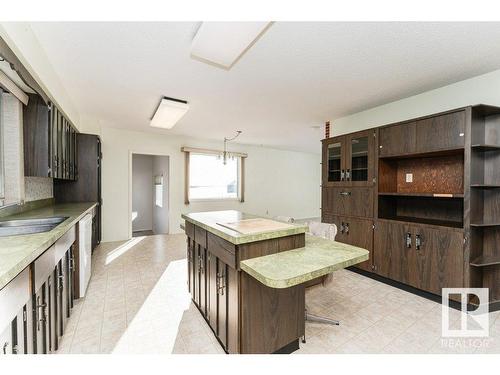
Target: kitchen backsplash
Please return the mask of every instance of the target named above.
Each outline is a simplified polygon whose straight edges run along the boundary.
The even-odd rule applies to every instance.
[[[25,177],[25,201],[27,202],[39,200],[44,199],[53,198],[53,178],[37,177]]]

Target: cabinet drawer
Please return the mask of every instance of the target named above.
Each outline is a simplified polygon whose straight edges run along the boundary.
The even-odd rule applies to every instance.
[[[382,157],[407,154],[415,152],[416,128],[416,122],[407,122],[405,123],[397,124],[382,128],[379,131],[379,155]]]
[[[416,152],[426,152],[460,148],[464,147],[465,133],[465,111],[461,111],[433,117],[417,121],[416,128]]]
[[[55,262],[54,264],[58,263],[61,258],[65,255],[67,251],[75,241],[75,228],[73,225],[55,244]]]
[[[351,188],[344,190],[350,194],[345,196],[348,201],[347,207],[348,207],[346,214],[352,216],[371,218],[373,217],[374,196],[374,192],[373,188]]]
[[[346,214],[348,210],[347,206],[348,202],[345,198],[346,196],[342,194],[348,191],[348,189],[336,187],[323,187],[322,190],[322,207],[321,205],[322,212],[330,214],[338,215],[342,215]]]
[[[190,223],[192,222],[185,221],[185,232],[187,236],[193,240],[194,240],[194,224]]]
[[[53,245],[43,253],[40,257],[35,260],[34,264],[35,268],[35,272],[34,289],[38,291],[49,276],[55,269],[55,245]]]
[[[332,187],[324,187],[322,190],[322,213],[325,214],[347,216],[353,216],[371,218],[373,217],[374,190],[370,187],[365,188],[359,187],[348,187],[344,188]]]
[[[204,229],[200,227],[195,225],[194,230],[194,239],[197,244],[206,249],[207,247],[207,231]]]
[[[208,233],[208,249],[213,255],[232,268],[236,268],[236,250],[235,245],[211,233]]]
[[[2,332],[12,321],[23,306],[29,301],[30,297],[29,268],[27,268],[23,271],[11,281],[4,288],[0,290],[0,332]]]

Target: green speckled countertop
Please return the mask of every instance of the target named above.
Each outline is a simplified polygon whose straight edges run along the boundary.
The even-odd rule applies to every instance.
[[[69,203],[52,205],[4,217],[0,220],[8,220],[38,218],[60,216],[68,216],[66,220],[50,231],[42,233],[4,237],[0,237],[0,290],[6,285],[31,263],[53,244],[73,226],[77,222],[97,204],[95,203]]]
[[[244,234],[238,232],[217,224],[218,223],[226,223],[249,219],[259,218],[259,216],[248,214],[233,210],[227,210],[225,211],[217,211],[182,214],[181,217],[185,220],[202,228],[236,245],[275,238],[283,237],[307,232],[308,227],[303,224],[290,224],[290,228],[285,229],[259,232],[260,233]]]
[[[265,285],[272,288],[285,288],[297,285],[330,273],[336,270],[351,266],[369,259],[369,252],[364,249],[334,241],[327,240],[322,238],[306,235],[306,242],[305,247],[300,248],[269,255],[245,260],[240,262],[241,269]]]

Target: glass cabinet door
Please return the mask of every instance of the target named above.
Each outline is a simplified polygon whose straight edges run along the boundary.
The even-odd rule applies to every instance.
[[[346,170],[346,179],[349,181],[368,182],[368,169],[369,165],[368,161],[369,145],[369,136],[360,136],[362,137],[351,138],[349,146],[350,148],[350,167],[352,168]]]
[[[344,180],[344,172],[342,169],[342,142],[335,142],[337,143],[332,143],[328,145],[327,154],[327,182],[339,182]]]

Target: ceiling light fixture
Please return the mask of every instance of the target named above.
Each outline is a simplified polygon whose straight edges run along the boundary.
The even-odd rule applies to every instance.
[[[150,126],[155,127],[161,128],[170,129],[185,115],[189,108],[189,103],[186,101],[167,97],[163,97],[158,106],[153,117],[150,122]]]
[[[222,155],[223,160],[223,164],[226,165],[228,156],[232,158],[234,158],[234,155],[231,153],[227,151],[227,142],[229,142],[235,140],[242,132],[243,131],[240,130],[236,131],[236,135],[231,138],[224,137],[224,149]]]
[[[199,28],[192,42],[191,49],[191,56],[200,60],[211,63],[226,69],[230,69],[234,64],[255,42],[264,32],[269,26],[271,22],[203,22]]]

